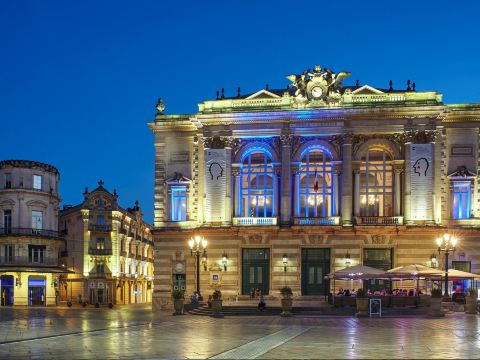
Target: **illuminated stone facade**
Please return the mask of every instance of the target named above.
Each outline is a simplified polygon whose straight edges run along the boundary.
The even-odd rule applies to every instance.
[[[103,185],[101,180],[98,187],[90,192],[85,188],[83,203],[76,206],[65,206],[60,215],[60,228],[66,239],[65,249],[62,259],[65,265],[72,273],[62,279],[60,286],[61,301],[84,302],[92,304],[120,304],[143,303],[152,301],[153,276],[153,244],[151,232],[151,226],[143,221],[142,212],[137,202],[133,208],[124,209],[117,204],[118,195],[115,190],[111,193]]]
[[[479,163],[480,105],[444,105],[441,93],[416,91],[414,83],[404,90],[380,89],[370,86],[342,87],[342,81],[349,73],[336,73],[316,67],[314,71],[287,77],[292,83],[287,90],[261,90],[253,94],[228,98],[223,94],[216,99],[199,104],[199,113],[187,115],[164,115],[164,103],[159,100],[157,117],[149,125],[155,136],[155,206],[153,235],[155,240],[155,291],[153,297],[153,309],[169,305],[172,288],[185,289],[188,295],[196,289],[196,266],[187,244],[189,238],[198,234],[208,240],[207,261],[200,266],[200,289],[204,296],[218,287],[226,297],[247,296],[253,287],[277,297],[282,286],[291,286],[296,296],[321,296],[330,290],[323,276],[333,270],[360,263],[385,268],[414,263],[431,265],[431,255],[436,252],[435,238],[449,230],[461,239],[451,265],[480,272],[480,184],[477,178]],[[226,264],[222,262],[222,255],[228,255]]]
[[[58,232],[58,207],[60,200],[58,193],[59,172],[56,168],[50,165],[34,161],[18,160],[0,161],[0,306],[20,305],[39,306],[57,305],[58,283],[59,276],[65,272],[64,268],[59,265],[59,254],[63,246],[64,240]]]

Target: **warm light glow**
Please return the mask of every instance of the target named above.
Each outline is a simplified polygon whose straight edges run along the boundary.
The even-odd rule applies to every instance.
[[[256,197],[252,198],[251,203],[252,205],[256,205],[256,198],[254,198]]]
[[[287,254],[283,255],[283,264],[286,265],[287,263],[287,255],[285,255]]]
[[[188,242],[190,249],[193,249],[195,241],[193,240],[195,239],[190,239]]]
[[[202,238],[200,237],[202,236],[196,235],[195,237],[195,241],[197,245],[198,246],[199,246]]]
[[[441,246],[443,241],[442,238],[437,238],[436,241],[438,247],[440,247]]]
[[[443,236],[443,237],[445,241],[449,241],[450,237],[451,236],[447,233],[446,232]]]
[[[203,238],[202,243],[203,248],[206,248],[207,246],[208,241],[205,239],[204,240]]]
[[[457,242],[457,238],[453,237],[452,237],[450,242],[451,242],[452,247],[455,247]]]

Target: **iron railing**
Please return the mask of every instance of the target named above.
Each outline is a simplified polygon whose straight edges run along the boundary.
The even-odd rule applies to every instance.
[[[112,249],[103,249],[89,248],[88,253],[89,255],[106,256],[112,255]]]
[[[36,257],[22,256],[0,256],[0,265],[23,266],[58,266],[59,262],[58,258],[47,257],[40,255]]]
[[[318,225],[322,226],[331,225],[339,225],[340,221],[340,217],[295,217],[294,220],[294,225]]]
[[[57,231],[41,229],[27,228],[20,228],[7,227],[3,228],[0,228],[0,236],[20,235],[25,236],[35,236],[52,237],[59,238],[61,237],[59,232]]]
[[[105,231],[103,232],[111,231],[112,229],[112,225],[110,224],[89,224],[88,228],[89,228],[90,231]]]

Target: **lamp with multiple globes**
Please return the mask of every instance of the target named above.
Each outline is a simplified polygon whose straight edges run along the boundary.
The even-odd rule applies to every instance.
[[[456,250],[457,238],[456,238],[448,233],[445,233],[443,236],[436,239],[436,243],[438,247],[438,253],[445,252],[445,280],[444,297],[447,298],[449,297],[448,288],[448,262],[449,254],[454,252]]]
[[[190,249],[191,255],[196,257],[196,269],[197,273],[196,290],[199,300],[203,300],[200,291],[200,256],[202,256],[202,260],[204,267],[205,271],[207,267],[207,254],[206,249],[208,241],[202,237],[198,235],[193,238],[191,238],[188,242]]]

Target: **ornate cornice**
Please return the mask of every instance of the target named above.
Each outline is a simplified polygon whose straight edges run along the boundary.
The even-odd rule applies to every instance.
[[[47,172],[50,172],[59,175],[59,171],[53,166],[48,164],[35,161],[27,160],[3,160],[5,161],[0,161],[0,169],[5,168],[12,167],[23,168],[27,168],[31,169],[35,168],[39,168]]]

